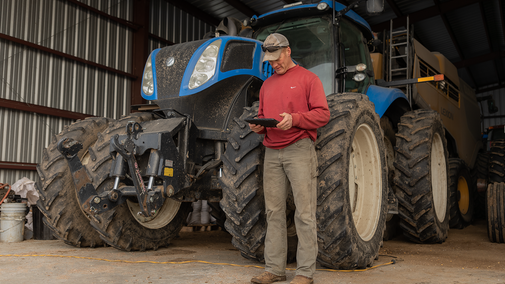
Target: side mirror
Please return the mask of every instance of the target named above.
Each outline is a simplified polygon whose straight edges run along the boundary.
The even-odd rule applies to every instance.
[[[368,14],[371,15],[376,15],[382,13],[384,9],[384,0],[367,0],[366,5],[366,9]]]

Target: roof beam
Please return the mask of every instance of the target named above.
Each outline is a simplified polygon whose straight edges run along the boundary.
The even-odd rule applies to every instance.
[[[78,1],[79,0],[65,0],[68,2],[73,3],[73,4],[97,14],[110,20],[118,23],[133,29],[134,30],[141,28],[137,25],[129,21],[116,17],[110,15],[95,8],[83,3]]]
[[[490,35],[489,29],[486,21],[486,17],[484,11],[484,6],[483,2],[480,2],[479,5],[481,18],[484,24],[485,33],[487,41],[489,47],[489,51],[492,52],[494,51],[492,41]],[[500,75],[500,71],[496,62],[497,61],[493,61],[493,65],[499,81]]]
[[[220,19],[216,19],[216,18],[193,5],[188,3],[185,1],[169,0],[165,0],[168,2],[178,8],[199,19],[206,22],[211,25],[216,26],[220,23]]]
[[[395,0],[386,0],[389,5],[393,10],[397,17],[399,17],[403,16],[403,14],[394,1]]]
[[[409,23],[411,24],[439,15],[470,5],[483,1],[484,0],[452,0],[452,1],[440,3],[440,5],[435,5],[413,13],[409,14]],[[406,20],[407,16],[406,15],[399,17],[394,19],[393,24],[394,24],[393,28],[401,27],[406,25]],[[381,31],[389,28],[390,24],[389,20],[372,26],[372,30],[377,31]]]
[[[505,57],[505,51],[495,51],[497,52],[492,52],[484,55],[471,58],[462,60],[458,62],[454,62],[453,64],[459,69],[459,68],[463,68],[474,65],[484,62],[492,60],[500,59]]]
[[[440,16],[442,19],[445,27],[450,37],[453,44],[456,49],[461,60],[464,60],[465,58],[461,48],[447,19],[447,17],[444,12],[443,14],[442,12],[440,0],[434,0],[434,2],[439,10],[440,14]],[[470,70],[466,67],[463,68],[466,68],[469,76],[474,86],[477,86],[474,78]]]
[[[5,99],[0,98],[0,107],[28,112],[35,113],[57,117],[76,120],[80,119],[84,119],[87,117],[94,117],[94,115],[87,114],[68,111],[54,108],[17,101]]]
[[[223,0],[231,6],[239,11],[248,17],[251,17],[255,15],[259,15],[259,13],[258,13],[243,3],[237,0]]]
[[[81,63],[94,67],[113,73],[135,80],[139,77],[133,74],[116,69],[91,61],[78,57],[65,53],[52,49],[30,42],[17,38],[1,33],[0,34],[0,39],[4,39],[21,45],[48,53],[68,59]]]
[[[24,163],[16,162],[0,161],[0,169],[17,170],[23,170],[32,171],[36,171],[36,168],[37,164],[35,163]]]

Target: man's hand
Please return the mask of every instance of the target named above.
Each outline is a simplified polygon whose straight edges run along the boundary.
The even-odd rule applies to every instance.
[[[264,127],[260,125],[252,124],[249,123],[249,125],[250,129],[256,133],[261,132],[264,128]]]
[[[287,113],[283,113],[279,115],[284,118],[282,120],[282,121],[276,125],[277,127],[278,128],[282,130],[287,130],[291,128],[292,126],[292,118],[291,114]]]

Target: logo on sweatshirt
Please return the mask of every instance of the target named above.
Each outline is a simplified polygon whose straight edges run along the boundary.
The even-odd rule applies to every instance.
[[[296,87],[297,86],[292,86],[291,89],[295,89]]]

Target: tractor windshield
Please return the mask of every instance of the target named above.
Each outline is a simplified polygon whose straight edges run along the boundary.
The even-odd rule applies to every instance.
[[[292,57],[296,63],[318,75],[323,84],[326,95],[332,94],[333,77],[334,71],[333,49],[332,40],[331,18],[327,17],[315,17],[313,18],[307,18],[288,20],[259,29],[256,34],[256,39],[260,41],[264,41],[268,35],[275,32],[283,34],[289,40],[292,53]]]

